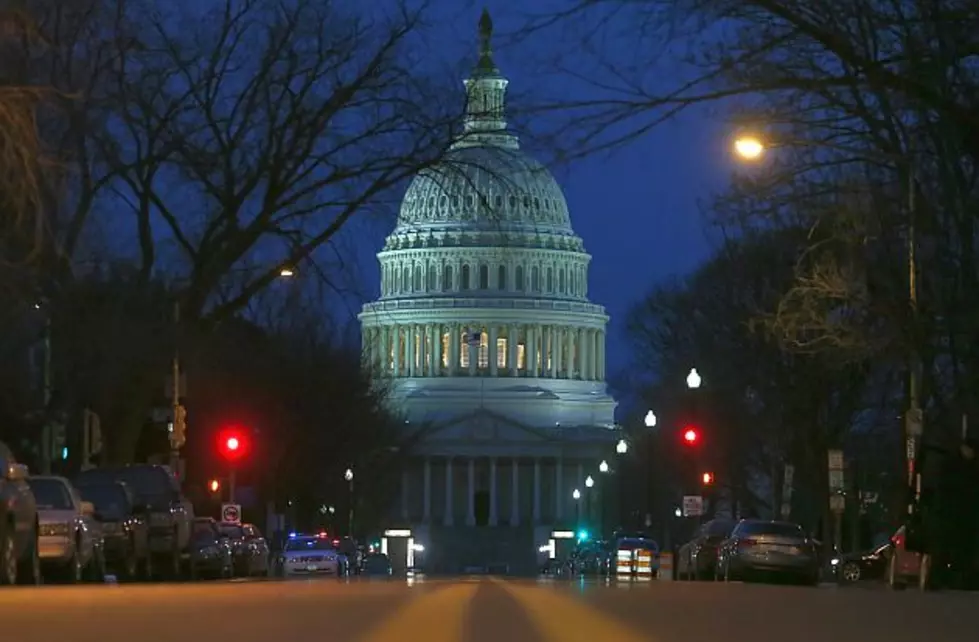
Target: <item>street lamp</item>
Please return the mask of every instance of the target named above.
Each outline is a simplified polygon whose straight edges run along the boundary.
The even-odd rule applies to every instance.
[[[289,278],[295,276],[295,271],[291,268],[285,267],[280,270],[279,276],[285,278]]]
[[[691,389],[696,389],[700,387],[702,383],[702,379],[696,368],[691,368],[691,369],[687,376],[686,381],[687,387]]]
[[[624,439],[620,439],[616,446],[616,450],[617,454],[623,455],[628,452],[628,444]]]
[[[349,490],[349,501],[348,524],[348,535],[353,539],[354,513],[354,474],[351,468],[347,468],[344,473],[344,479],[348,482]]]
[[[574,500],[578,501],[581,497],[581,493],[579,489],[575,488],[577,489],[574,489],[572,495]]]
[[[585,484],[587,488],[591,488],[594,486],[595,482],[593,478],[589,475],[585,480]]]
[[[644,423],[647,428],[654,428],[657,424],[657,418],[655,414],[651,409],[646,414],[644,418]]]
[[[734,149],[737,156],[745,160],[752,161],[758,160],[764,155],[765,149],[765,145],[760,138],[750,135],[743,135],[737,137],[734,142]]]
[[[609,471],[609,464],[604,460],[603,459],[599,465],[599,471],[602,473],[608,473]]]

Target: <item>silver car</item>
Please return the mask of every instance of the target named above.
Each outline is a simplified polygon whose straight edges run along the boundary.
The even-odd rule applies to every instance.
[[[104,571],[101,558],[101,533],[93,517],[94,511],[92,504],[82,501],[78,492],[66,478],[54,476],[30,476],[28,483],[35,498],[39,522],[39,555],[42,568],[46,572],[54,570],[71,583],[87,579],[98,581],[103,579]]]
[[[286,543],[279,562],[283,577],[316,576],[328,575],[335,576],[340,576],[342,567],[341,557],[330,539],[324,536],[290,536]]]
[[[734,528],[728,538],[721,545],[718,552],[717,577],[726,581],[764,574],[783,576],[809,584],[816,584],[819,580],[819,564],[816,546],[799,525],[790,522],[755,520],[741,520]]]

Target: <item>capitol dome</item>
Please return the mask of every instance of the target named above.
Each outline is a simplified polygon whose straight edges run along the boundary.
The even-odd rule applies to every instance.
[[[505,115],[506,81],[494,63],[490,46],[491,23],[486,13],[480,22],[480,59],[465,84],[467,100],[462,132],[438,165],[417,175],[407,189],[396,225],[378,254],[381,270],[381,299],[364,306],[361,316],[364,359],[374,371],[388,380],[396,405],[412,421],[437,422],[464,415],[475,408],[495,410],[525,425],[613,427],[615,402],[606,392],[605,340],[608,318],[603,307],[588,301],[588,268],[591,258],[573,229],[565,196],[551,172],[520,149],[518,138],[508,130]]]

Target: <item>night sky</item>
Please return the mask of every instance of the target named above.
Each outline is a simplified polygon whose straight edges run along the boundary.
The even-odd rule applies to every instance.
[[[715,192],[722,189],[734,168],[725,150],[729,140],[720,116],[703,111],[690,113],[651,132],[625,148],[576,160],[552,168],[566,195],[576,232],[582,237],[593,258],[590,271],[590,298],[606,307],[611,317],[608,346],[609,373],[629,366],[629,349],[623,333],[624,318],[630,306],[659,281],[689,272],[708,256],[712,242],[700,206]],[[457,90],[463,92],[462,79],[475,60],[477,22],[483,5],[490,10],[498,37],[494,37],[495,61],[509,81],[510,106],[535,87],[547,87],[550,96],[565,92],[569,98],[587,96],[594,90],[554,72],[552,59],[558,54],[564,66],[576,66],[573,39],[550,33],[524,38],[506,37],[526,23],[527,11],[544,11],[544,1],[538,0],[523,10],[511,0],[492,0],[476,3],[453,0],[435,0],[429,46],[433,63],[460,69]],[[358,243],[365,251],[360,269],[368,298],[377,296],[378,271],[373,254],[379,249],[384,234],[390,231],[393,221],[380,226],[375,239]],[[682,80],[677,61],[663,55],[649,70],[665,88]],[[632,53],[631,43],[624,39],[608,51],[611,58]]]

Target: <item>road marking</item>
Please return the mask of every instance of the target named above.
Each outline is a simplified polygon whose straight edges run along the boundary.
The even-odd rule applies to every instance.
[[[643,636],[616,620],[604,614],[585,602],[555,592],[551,588],[522,586],[499,580],[495,580],[510,594],[525,611],[535,627],[547,642],[565,642],[569,640],[614,640],[618,642],[649,642],[649,638]]]
[[[432,590],[416,597],[412,597],[409,603],[385,619],[381,625],[361,638],[361,642],[402,642],[410,632],[419,634],[428,642],[458,642],[463,639],[465,622],[469,605],[478,588],[477,584],[460,584]]]

